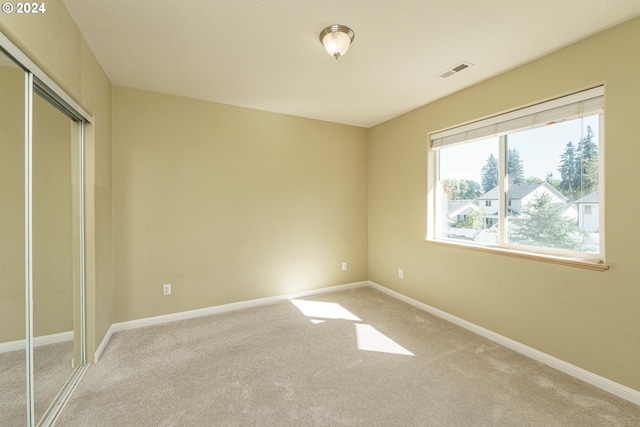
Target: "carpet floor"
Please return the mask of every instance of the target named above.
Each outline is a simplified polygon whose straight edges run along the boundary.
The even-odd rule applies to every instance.
[[[35,404],[34,413],[37,420],[41,419],[43,415],[67,381],[72,372],[72,362],[74,346],[72,341],[34,347],[34,392]],[[13,351],[0,354],[0,426],[14,427],[22,427],[26,425],[26,356],[25,351]]]
[[[440,426],[640,426],[640,407],[616,397],[386,295],[367,287],[115,333],[98,364],[91,365],[57,422],[56,426]]]

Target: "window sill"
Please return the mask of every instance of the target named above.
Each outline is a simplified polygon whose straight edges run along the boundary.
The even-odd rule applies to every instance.
[[[609,269],[608,265],[604,263],[600,263],[552,255],[538,254],[496,247],[482,246],[475,245],[457,242],[453,242],[438,240],[427,239],[428,243],[444,246],[460,248],[479,252],[490,253],[524,259],[574,267],[598,271],[604,271]]]

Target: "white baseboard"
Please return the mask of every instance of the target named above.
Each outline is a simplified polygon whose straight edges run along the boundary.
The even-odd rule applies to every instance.
[[[73,341],[74,336],[73,331],[69,331],[60,333],[37,337],[34,337],[33,342],[34,347],[36,347],[53,344],[70,341]],[[0,343],[0,353],[22,350],[26,350],[26,340],[18,340],[9,342]]]
[[[433,307],[411,298],[373,282],[369,281],[369,286],[397,299],[452,323],[535,360],[601,389],[640,406],[640,391],[625,386],[559,359],[521,343]]]
[[[96,349],[95,353],[94,354],[94,363],[97,363],[99,360],[114,332],[114,325],[112,324],[103,338],[100,344]]]
[[[333,292],[356,288],[360,287],[369,286],[369,282],[366,281],[328,287],[295,293],[271,297],[262,298],[187,311],[123,322],[113,324],[108,331],[95,353],[95,361],[97,362],[108,343],[113,333],[133,329],[204,316],[247,308],[262,306],[282,301]]]

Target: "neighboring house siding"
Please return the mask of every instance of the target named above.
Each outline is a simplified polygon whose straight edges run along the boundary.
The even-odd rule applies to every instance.
[[[598,232],[600,227],[599,197],[599,193],[597,191],[587,195],[580,199],[576,200],[575,204],[577,208],[578,225],[583,230],[587,232]]]

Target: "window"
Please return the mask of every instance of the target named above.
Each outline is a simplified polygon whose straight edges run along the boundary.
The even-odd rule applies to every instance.
[[[603,142],[603,86],[592,89],[455,128],[432,134],[431,139],[436,161],[433,206],[434,217],[430,224],[430,238],[434,240],[494,247],[547,255],[569,257],[595,262],[603,262],[602,221],[596,213],[602,212],[603,164],[600,154]],[[450,218],[448,207],[453,206],[456,200],[471,200],[478,208],[462,222]],[[584,214],[591,214],[589,224],[582,220],[579,214],[580,203],[584,208]]]

